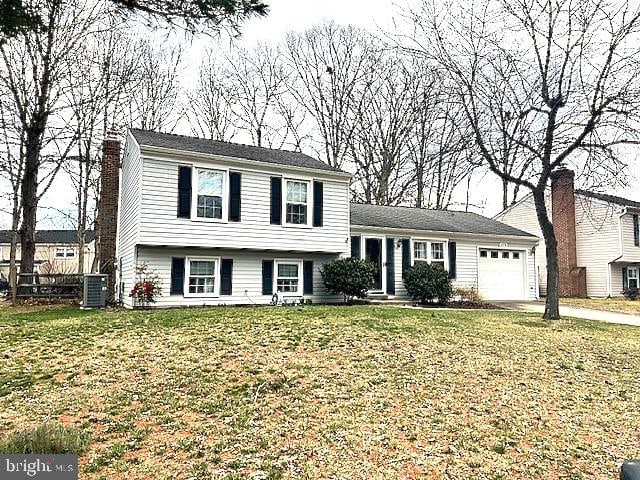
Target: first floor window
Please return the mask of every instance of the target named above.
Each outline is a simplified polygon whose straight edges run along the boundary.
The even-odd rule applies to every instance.
[[[427,242],[423,241],[414,241],[414,261],[428,261],[428,255]]]
[[[189,260],[188,292],[191,294],[205,295],[207,294],[215,294],[216,278],[216,260]]]
[[[440,242],[431,242],[431,264],[438,266],[444,269],[445,268],[444,259],[444,243]]]
[[[277,263],[277,291],[285,293],[297,293],[299,288],[299,263]]]
[[[198,170],[197,189],[197,217],[201,218],[222,219],[224,183],[224,172],[215,170]]]
[[[635,288],[639,288],[640,284],[639,275],[639,269],[637,268],[631,268],[631,267],[627,269],[628,273],[628,288],[631,289]]]
[[[292,181],[290,180],[286,182],[286,222],[290,224],[305,225],[307,224],[308,185],[307,182],[299,181]]]
[[[75,249],[71,247],[57,247],[55,253],[55,257],[58,258],[71,258],[75,257]]]

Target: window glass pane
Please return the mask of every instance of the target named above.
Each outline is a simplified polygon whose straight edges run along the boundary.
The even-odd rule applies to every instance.
[[[485,250],[481,250],[480,253],[480,257],[485,258],[487,257],[487,251]]]
[[[496,251],[491,251],[491,258],[498,258],[498,252]]]
[[[291,277],[298,278],[298,264],[278,264],[278,277]]]
[[[505,259],[509,259],[509,252],[502,252],[502,258]]]
[[[55,252],[56,257],[64,257],[65,255],[65,250],[63,248],[59,248],[57,249],[56,250],[56,254]]]
[[[417,260],[427,260],[427,242],[414,242],[414,259]]]
[[[216,196],[198,195],[197,200],[197,216],[204,218],[216,218],[218,219],[222,218],[222,197]]]
[[[293,224],[299,224],[303,225],[307,223],[307,206],[304,204],[291,203],[287,203],[286,208],[286,222]]]
[[[432,259],[439,260],[440,260],[444,259],[444,247],[443,243],[432,243],[431,246]]]
[[[190,275],[208,275],[212,276],[214,273],[215,262],[211,261],[190,261]]]
[[[198,194],[213,196],[223,196],[223,173],[221,172],[209,170],[198,170]]]
[[[513,252],[513,259],[519,259],[520,257],[520,253],[518,252]]]
[[[287,181],[287,187],[286,200],[287,202],[302,203],[307,203],[307,184],[304,182],[291,181]]]
[[[214,293],[215,283],[215,279],[212,277],[189,277],[189,293]]]
[[[277,292],[298,292],[298,279],[277,279]]]

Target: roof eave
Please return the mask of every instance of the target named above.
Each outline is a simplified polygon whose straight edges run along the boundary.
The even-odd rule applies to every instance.
[[[194,158],[208,160],[221,160],[229,162],[235,162],[239,164],[246,164],[263,167],[279,168],[284,169],[310,173],[319,173],[324,175],[347,179],[351,179],[353,175],[347,172],[332,170],[326,170],[318,168],[296,166],[283,163],[268,162],[249,159],[242,157],[235,157],[216,154],[197,152],[175,148],[154,146],[140,143],[140,141],[136,139],[139,146],[141,155],[149,154],[181,156],[187,159]]]
[[[445,234],[453,236],[472,237],[497,237],[505,239],[522,240],[534,242],[539,242],[540,238],[530,234],[522,235],[497,234],[489,233],[480,233],[460,232],[440,230],[413,229],[407,228],[385,227],[370,225],[356,224],[352,223],[350,228],[363,229],[368,229],[390,231],[398,233],[421,234],[419,235],[429,234],[440,235]]]

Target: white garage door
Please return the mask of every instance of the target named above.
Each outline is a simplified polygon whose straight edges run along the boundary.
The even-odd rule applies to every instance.
[[[523,300],[527,298],[525,287],[525,256],[523,251],[514,250],[486,249],[480,249],[478,270],[479,291],[483,298],[487,300]]]

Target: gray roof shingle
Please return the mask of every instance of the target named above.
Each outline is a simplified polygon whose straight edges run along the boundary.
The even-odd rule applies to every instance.
[[[348,174],[341,170],[300,152],[281,150],[213,140],[137,129],[130,129],[132,134],[140,146],[157,147],[199,153],[219,155],[273,164],[292,166],[337,173]]]
[[[437,210],[409,207],[398,207],[351,203],[351,224],[354,225],[441,232],[477,234],[488,235],[503,235],[536,238],[530,234],[495,220],[487,218],[476,213],[444,210]]]
[[[41,244],[70,244],[77,243],[77,230],[40,230],[36,232],[36,243]],[[9,230],[0,230],[0,243],[7,244],[11,242],[11,236],[12,232]],[[95,234],[93,230],[89,230],[85,232],[85,240],[88,244],[93,241],[95,237]]]

